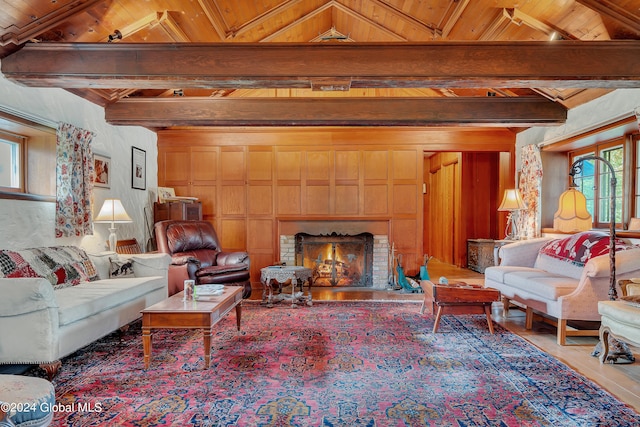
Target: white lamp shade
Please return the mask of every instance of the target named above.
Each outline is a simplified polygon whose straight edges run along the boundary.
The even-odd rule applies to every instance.
[[[527,207],[518,189],[507,189],[504,194],[503,199],[499,208],[498,207],[498,211],[513,211],[526,209]]]
[[[558,209],[554,215],[554,229],[563,232],[576,232],[588,230],[592,228],[592,215],[587,211],[586,201],[586,197],[579,191],[575,188],[570,188],[562,193],[559,199],[559,205]]]
[[[96,217],[95,216],[94,222],[99,223],[129,223],[133,222],[125,210],[120,200],[118,199],[106,199],[101,209]]]

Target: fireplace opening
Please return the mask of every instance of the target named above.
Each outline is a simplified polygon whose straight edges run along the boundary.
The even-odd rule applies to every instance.
[[[328,235],[312,235],[305,233],[297,233],[295,237],[295,257],[296,265],[301,265],[312,269],[313,286],[338,287],[372,287],[373,281],[373,235],[369,233],[363,233],[356,235],[342,235],[335,233]]]

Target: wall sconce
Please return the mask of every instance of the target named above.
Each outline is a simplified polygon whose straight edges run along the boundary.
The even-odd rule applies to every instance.
[[[505,240],[519,240],[519,233],[516,222],[514,218],[514,213],[518,211],[526,209],[527,207],[518,189],[507,189],[504,194],[502,202],[497,211],[508,211],[507,224],[505,230]]]
[[[608,167],[610,175],[610,188],[609,201],[610,213],[609,215],[610,229],[609,256],[610,260],[610,275],[609,296],[610,300],[617,300],[616,279],[615,250],[616,229],[615,231],[615,215],[616,211],[615,206],[615,198],[617,182],[614,169],[610,162],[600,156],[590,155],[576,160],[571,166],[569,174],[572,180],[572,187],[575,187],[573,183],[576,175],[580,175],[582,171],[582,166],[583,162],[591,160],[597,160],[601,161]],[[579,194],[584,198],[584,195],[577,190],[574,190]],[[586,209],[586,197],[585,199],[584,211]],[[555,218],[554,225],[555,227]]]
[[[115,223],[133,223],[132,219],[128,215],[119,199],[106,199],[100,211],[94,220],[95,223],[110,223],[111,227],[109,228],[110,234],[108,239],[109,243],[109,248],[112,252],[116,250],[117,237],[116,232]]]

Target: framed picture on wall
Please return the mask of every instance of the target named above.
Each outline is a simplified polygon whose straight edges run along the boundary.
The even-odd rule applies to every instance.
[[[110,188],[111,166],[111,159],[106,156],[94,153],[94,186],[97,187]]]
[[[132,188],[137,189],[146,190],[146,151],[143,150],[136,147],[132,147]]]

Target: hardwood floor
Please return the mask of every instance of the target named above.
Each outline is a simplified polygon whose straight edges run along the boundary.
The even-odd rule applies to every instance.
[[[507,318],[500,316],[494,316],[494,321],[514,333],[522,337],[546,353],[551,355],[599,385],[619,399],[640,412],[640,348],[630,347],[637,360],[631,364],[601,364],[598,358],[590,355],[599,340],[594,337],[567,337],[567,346],[559,346],[556,342],[556,332],[554,327],[546,323],[536,322],[531,330],[526,330],[524,326],[525,313],[512,308]],[[368,288],[312,288],[312,296],[314,300],[411,300],[422,301],[424,294],[413,294],[390,290],[376,290]],[[432,260],[428,264],[431,279],[436,282],[442,275],[450,281],[465,281],[469,283],[483,283],[485,275]],[[251,299],[261,299],[261,291],[254,289]]]

